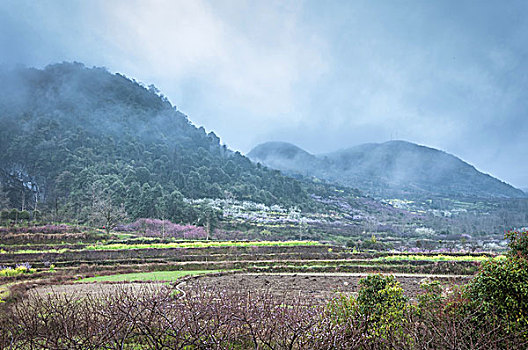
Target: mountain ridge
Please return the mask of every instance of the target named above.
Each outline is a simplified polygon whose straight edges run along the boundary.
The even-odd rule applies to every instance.
[[[168,218],[175,221],[192,222],[183,198],[229,198],[289,206],[300,206],[314,203],[309,195],[297,180],[283,176],[280,172],[254,165],[248,158],[221,145],[218,136],[192,124],[188,117],[178,110],[152,85],[147,87],[119,73],[113,74],[102,68],[89,68],[80,63],[61,63],[47,66],[43,69],[28,68],[0,69],[0,124],[0,182],[13,207],[49,210],[64,218],[86,220],[96,197],[109,197],[114,205],[123,205],[131,218],[146,217]]]
[[[316,177],[330,182],[353,187],[377,197],[419,195],[460,196],[492,198],[522,198],[527,196],[524,192],[500,180],[479,171],[472,165],[451,154],[444,151],[406,141],[398,140],[381,143],[369,143],[321,154],[312,154],[292,144],[275,142],[259,144],[246,155],[254,161],[289,174],[297,174]],[[290,149],[290,157],[286,158],[282,156],[280,147]],[[308,158],[310,163],[303,164]]]

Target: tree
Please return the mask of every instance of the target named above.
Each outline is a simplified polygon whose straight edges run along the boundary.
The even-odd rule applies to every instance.
[[[38,221],[42,219],[42,213],[38,210],[34,210],[32,214],[33,218],[34,221]]]
[[[185,212],[188,205],[185,203],[183,195],[179,191],[175,190],[172,193],[164,198],[163,203],[165,204],[167,216],[172,222],[185,222]]]
[[[3,224],[7,225],[10,217],[10,211],[6,209],[5,209],[0,212],[0,217]]]
[[[2,184],[0,182],[0,209],[7,209],[10,205],[10,201],[6,191],[5,192]]]
[[[491,259],[483,263],[478,273],[469,284],[467,290],[469,298],[483,311],[483,317],[497,317],[508,322],[512,329],[523,330],[528,337],[528,231],[510,231],[505,235],[509,240],[510,251],[506,259]]]
[[[27,210],[23,210],[21,211],[20,211],[19,215],[19,219],[23,221],[29,221],[30,219],[30,214]]]
[[[509,256],[513,258],[521,258],[528,259],[528,230],[515,230],[507,232],[505,236],[509,241],[508,245],[510,249]]]
[[[95,224],[101,225],[105,229],[107,234],[109,234],[110,229],[122,221],[126,220],[127,216],[124,205],[113,205],[110,195],[102,192],[99,192],[94,195],[94,200],[91,213],[91,221]]]
[[[10,210],[10,213],[9,218],[16,223],[17,223],[18,219],[19,212],[18,209],[14,208]]]
[[[392,275],[385,276],[380,274],[366,276],[358,281],[359,289],[357,298],[358,308],[361,313],[366,316],[369,321],[369,332],[371,336],[386,338],[392,333],[403,335],[404,331],[405,313],[409,306],[406,298],[400,285]]]
[[[201,226],[204,226],[206,231],[207,235],[206,239],[209,240],[210,235],[216,228],[218,224],[219,220],[222,215],[221,211],[215,209],[207,204],[204,204],[199,206],[198,210],[200,211],[197,223]]]

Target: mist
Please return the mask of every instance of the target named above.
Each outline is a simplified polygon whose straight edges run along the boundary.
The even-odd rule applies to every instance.
[[[521,188],[528,188],[527,48],[528,36],[528,5],[522,1],[477,3],[468,1],[423,2],[415,1],[391,2],[339,2],[302,1],[282,2],[233,1],[90,1],[5,1],[0,3],[0,64],[42,67],[61,61],[79,61],[89,66],[100,66],[157,87],[181,111],[195,124],[215,133],[232,149],[247,153],[257,144],[272,140],[289,141],[316,155],[368,142],[382,142],[394,139],[405,140],[444,150],[459,157],[483,171]]]

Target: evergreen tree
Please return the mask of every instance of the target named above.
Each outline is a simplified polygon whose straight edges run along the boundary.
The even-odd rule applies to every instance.
[[[9,208],[10,204],[10,201],[6,191],[4,191],[4,188],[2,184],[0,182],[0,209],[5,209]]]

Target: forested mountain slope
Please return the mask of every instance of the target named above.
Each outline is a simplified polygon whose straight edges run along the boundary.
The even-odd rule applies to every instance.
[[[313,155],[293,145],[285,143],[269,142],[256,147],[247,155],[254,161],[290,174],[300,174],[306,176],[313,176],[343,185],[355,187],[371,195],[383,197],[392,196],[399,197],[429,195],[493,198],[521,198],[527,196],[522,191],[489,175],[480,172],[469,164],[454,156],[439,150],[403,141],[392,141],[379,144],[365,144],[339,151],[321,155]]]
[[[82,217],[87,215],[95,196],[108,195],[115,205],[124,205],[130,217],[164,217],[179,221],[184,215],[182,198],[233,198],[271,204],[296,205],[302,207],[312,200],[297,180],[283,176],[277,171],[254,165],[250,160],[220,144],[217,135],[196,127],[153,86],[146,87],[120,74],[112,74],[102,68],[88,68],[78,63],[64,63],[49,66],[42,70],[21,68],[0,70],[0,179],[13,207],[42,208],[59,211],[70,217]]]

